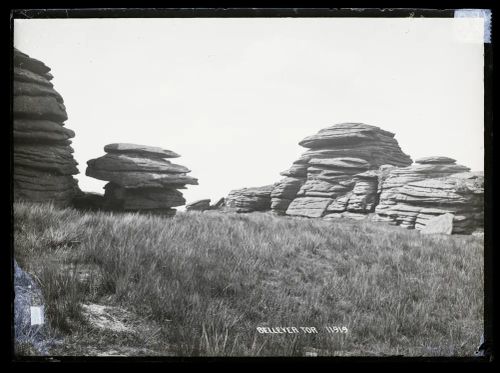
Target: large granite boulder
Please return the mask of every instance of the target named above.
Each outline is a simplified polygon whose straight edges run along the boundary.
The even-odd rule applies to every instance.
[[[76,180],[72,175],[78,174],[77,163],[73,157],[70,139],[75,136],[73,131],[64,127],[64,123],[68,118],[63,99],[59,93],[55,91],[51,82],[52,77],[49,73],[50,69],[42,62],[32,58],[14,48],[13,114],[13,191],[15,200],[25,200],[37,202],[51,201],[55,204],[61,206],[69,206],[75,197],[81,194]]]
[[[170,216],[174,215],[176,210],[171,207],[183,206],[186,202],[181,192],[176,189],[184,189],[186,184],[197,185],[197,179],[187,175],[191,170],[181,165],[175,164],[166,159],[180,157],[176,153],[169,150],[141,145],[120,143],[107,145],[103,148],[107,154],[96,159],[91,159],[87,163],[86,175],[102,180],[109,181],[105,186],[103,208],[118,211],[139,211]]]
[[[308,149],[299,159],[295,161],[290,169],[281,173],[285,178],[278,182],[271,193],[271,207],[274,213],[315,218],[323,217],[356,216],[373,212],[378,200],[378,189],[379,167],[383,165],[407,166],[412,163],[411,158],[402,152],[392,133],[373,126],[360,123],[340,123],[321,130],[315,135],[307,137],[298,143]]]
[[[225,199],[225,209],[228,210],[243,213],[257,211],[266,211],[271,209],[271,199],[270,195],[275,185],[267,185],[261,187],[245,188],[231,191]]]
[[[453,159],[446,157],[427,157],[419,160],[413,165],[408,167],[391,169],[380,184],[380,192],[379,203],[376,208],[376,220],[384,221],[407,228],[424,229],[435,217],[447,214],[453,214],[453,233],[459,233],[470,234],[476,229],[484,226],[483,218],[484,204],[483,200],[484,192],[484,175],[480,172],[469,172],[469,168],[461,165],[457,165]]]

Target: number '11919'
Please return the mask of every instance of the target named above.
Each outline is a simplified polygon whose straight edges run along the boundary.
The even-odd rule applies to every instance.
[[[348,332],[348,328],[344,326],[340,327],[341,326],[326,326],[326,328],[327,332],[332,333],[346,333]]]

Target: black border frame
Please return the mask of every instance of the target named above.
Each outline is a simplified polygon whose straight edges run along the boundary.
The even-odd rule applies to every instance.
[[[13,62],[13,20],[23,18],[179,18],[204,17],[214,18],[263,17],[381,17],[386,18],[401,17],[454,18],[454,9],[490,9],[492,13],[492,42],[494,37],[496,14],[492,2],[478,2],[480,6],[475,5],[462,6],[458,4],[440,9],[421,8],[84,8],[76,9],[54,8],[9,9],[9,71],[12,76]],[[484,288],[485,292],[484,315],[485,325],[484,335],[494,357],[496,350],[493,341],[495,332],[493,320],[494,310],[494,283],[493,196],[493,113],[494,109],[493,68],[493,43],[484,43],[484,107],[485,215]],[[482,363],[490,361],[489,357],[348,357],[318,357],[314,359],[297,357],[276,357],[268,358],[254,357],[242,358],[220,357],[130,357],[124,358],[110,357],[64,356],[42,357],[15,357],[12,344],[13,332],[11,324],[8,328],[11,345],[9,355],[11,364],[59,362],[119,363],[152,362],[167,362],[171,363],[200,362],[218,363],[223,362],[285,362],[295,364],[304,362],[316,364],[320,363],[371,362],[379,363],[396,362],[409,363],[413,362]],[[13,314],[13,236],[12,177],[10,177],[10,228],[9,261],[2,261],[3,266],[9,263],[9,268],[2,272],[5,276],[4,284],[11,301],[9,312],[11,321]],[[12,174],[12,80],[9,76],[9,152],[9,169]]]

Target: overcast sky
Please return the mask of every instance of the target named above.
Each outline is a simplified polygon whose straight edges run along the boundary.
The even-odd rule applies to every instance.
[[[104,144],[125,142],[156,146],[175,151],[182,156],[172,161],[192,169],[191,176],[198,178],[199,184],[182,191],[188,202],[203,198],[219,199],[233,189],[271,184],[281,179],[280,173],[306,150],[297,144],[301,139],[335,123],[346,122],[363,122],[394,132],[402,149],[414,159],[431,155],[447,155],[474,170],[483,170],[483,52],[481,19],[397,18],[208,18],[166,19],[39,19],[15,20],[14,46],[51,67],[55,89],[64,97],[69,118],[65,125],[77,133],[72,144],[80,172],[77,176],[81,190],[101,192],[106,182],[85,176],[86,161],[104,155]]]

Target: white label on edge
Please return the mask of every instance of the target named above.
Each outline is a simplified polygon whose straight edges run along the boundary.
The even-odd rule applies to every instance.
[[[44,320],[43,307],[39,306],[32,306],[30,307],[31,321],[31,325],[40,325],[44,324]]]
[[[469,43],[491,43],[491,9],[458,9],[454,11],[455,24],[454,22],[455,32],[455,36],[459,41]],[[481,18],[483,22],[482,24],[477,22]]]

